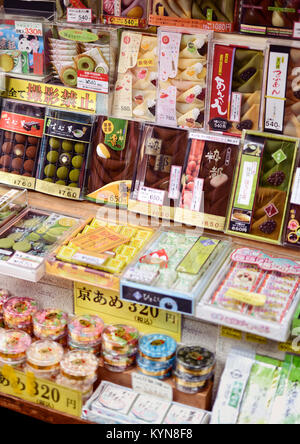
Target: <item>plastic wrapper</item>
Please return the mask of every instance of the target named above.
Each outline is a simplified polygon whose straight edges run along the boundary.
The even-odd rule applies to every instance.
[[[147,26],[148,16],[148,0],[100,0],[100,7],[101,9],[100,14],[100,18],[101,22],[106,24],[121,25],[142,28]]]
[[[298,140],[264,133],[246,132],[243,137],[242,154],[230,204],[226,228],[227,232],[238,236],[277,244],[281,243],[286,213],[298,148]]]
[[[123,31],[121,35],[121,40],[119,53],[119,57],[112,110],[112,116],[124,119],[135,119],[142,121],[155,122],[156,115],[157,95],[158,73],[158,39],[156,35],[144,34],[131,31]]]
[[[89,172],[87,177],[86,194],[86,199],[96,203],[125,207],[128,205],[128,200],[134,174],[136,162],[138,156],[139,142],[141,134],[141,123],[112,118],[98,117],[96,134],[94,135]]]
[[[210,97],[208,113],[208,128],[212,131],[216,131],[225,134],[230,134],[241,135],[243,130],[259,130],[261,127],[261,120],[262,116],[261,107],[262,96],[263,97],[265,57],[265,44],[248,46],[227,45],[220,41],[215,40],[213,43],[213,57],[212,61],[213,67],[212,72]]]
[[[159,47],[159,86],[157,108],[157,123],[161,125],[172,126],[183,128],[203,128],[205,117],[205,111],[207,92],[209,42],[211,38],[211,34],[203,31],[195,30],[187,30],[183,29],[178,32],[171,28],[161,28],[158,35]]]
[[[286,1],[280,0],[242,0],[240,7],[240,32],[253,35],[253,34],[270,36],[294,38],[294,26],[295,22],[299,22],[299,16],[300,2],[297,0],[290,0]]]

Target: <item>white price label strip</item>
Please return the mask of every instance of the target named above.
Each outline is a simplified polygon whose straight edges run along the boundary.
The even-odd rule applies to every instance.
[[[67,8],[67,22],[70,23],[92,23],[92,9],[83,9],[71,8]]]
[[[16,21],[15,24],[15,30],[16,34],[25,35],[31,35],[39,37],[43,37],[43,28],[41,23],[33,22],[28,22]]]

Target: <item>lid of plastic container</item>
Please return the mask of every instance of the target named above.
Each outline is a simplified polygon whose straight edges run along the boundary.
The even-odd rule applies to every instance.
[[[150,335],[146,335],[141,338],[139,343],[139,347],[142,354],[148,357],[156,359],[172,357],[176,351],[177,344],[175,340],[171,337],[166,335],[158,334],[152,334]]]
[[[4,330],[0,332],[0,352],[7,355],[17,355],[21,353],[25,353],[30,346],[32,341],[30,335],[23,331],[19,330]]]
[[[69,322],[68,327],[70,334],[75,334],[79,336],[83,336],[90,337],[98,336],[100,337],[104,328],[104,324],[103,320],[99,317],[94,315],[80,315],[75,317]]]
[[[102,336],[104,345],[108,344],[112,347],[119,348],[125,348],[129,346],[134,346],[138,344],[139,333],[137,329],[131,326],[119,324],[111,325],[106,327],[104,331]]]
[[[43,367],[52,366],[59,363],[63,357],[64,353],[63,347],[55,341],[47,340],[41,340],[31,344],[27,351],[27,359],[28,363],[32,364],[39,367]]]
[[[215,355],[211,352],[206,349],[199,346],[181,346],[177,351],[177,363],[181,365],[188,370],[195,371],[200,371],[206,368],[212,368],[215,363]]]
[[[54,328],[52,329],[62,328],[67,325],[68,321],[68,317],[67,313],[57,309],[43,309],[45,310],[40,310],[35,313],[33,317],[33,322],[38,325],[45,327],[49,329]]]
[[[61,370],[64,374],[75,377],[86,377],[95,374],[97,370],[99,365],[99,361],[93,353],[84,351],[73,350],[68,352],[63,358],[60,363]]]
[[[16,317],[20,317],[33,315],[37,310],[37,301],[31,298],[23,297],[13,297],[9,299],[8,299],[3,308],[4,308],[4,312],[5,312],[10,315]]]

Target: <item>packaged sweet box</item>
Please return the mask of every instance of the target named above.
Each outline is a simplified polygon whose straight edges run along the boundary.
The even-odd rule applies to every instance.
[[[212,73],[210,85],[210,97],[207,114],[207,125],[209,130],[239,136],[241,136],[243,130],[260,130],[262,123],[262,105],[264,94],[264,71],[267,60],[265,55],[266,51],[266,43],[261,41],[257,42],[253,39],[244,41],[242,36],[240,44],[232,44],[222,41],[214,40],[212,52]]]
[[[276,255],[266,251],[243,247],[237,245],[209,287],[197,308],[197,317],[203,320],[247,332],[256,335],[278,341],[286,341],[289,337],[292,320],[300,298],[300,269],[299,262],[295,262],[286,252]]]
[[[138,154],[135,173],[133,179],[131,193],[128,206],[129,210],[140,214],[151,215],[168,219],[174,219],[174,211],[180,196],[181,181],[185,158],[188,147],[188,132],[184,130],[156,126],[146,125],[143,131]]]
[[[300,16],[299,12],[300,8],[300,0],[241,0],[240,9],[240,20],[239,29],[241,33],[253,35],[254,34],[263,36],[289,38],[298,38],[298,34],[300,25]]]
[[[84,222],[78,230],[72,233],[70,237],[65,240],[48,259],[47,264],[47,273],[51,275],[59,276],[70,280],[84,283],[94,285],[98,287],[114,290],[118,292],[120,287],[119,281],[122,273],[128,264],[132,262],[136,255],[148,244],[154,233],[153,229],[141,226],[127,225],[115,222],[111,223],[107,221],[91,217],[91,218]]]
[[[151,0],[151,8],[149,22],[151,25],[158,26],[192,27],[220,32],[232,32],[235,30],[238,16],[238,1],[232,0],[221,1],[217,0]]]
[[[276,244],[281,244],[290,192],[299,144],[300,140],[266,133],[258,133],[249,131],[244,133],[242,143],[242,154],[231,198],[226,226],[226,233],[244,238]]]
[[[300,246],[300,189],[300,160],[297,161],[297,166],[293,180],[293,183],[288,205],[283,236],[283,245],[294,249],[298,249]]]
[[[15,218],[0,229],[0,255],[1,273],[9,276],[34,282],[38,282],[43,276],[45,272],[45,261],[47,257],[62,240],[79,225],[80,220],[69,216],[48,211],[44,211],[29,207],[27,207]]]
[[[11,189],[7,187],[0,187],[0,228],[6,224],[20,213],[23,209],[27,207],[28,203],[27,196],[27,191],[25,190]]]
[[[100,19],[101,23],[112,25],[126,26],[131,27],[143,28],[147,26],[148,22],[148,10],[149,4],[148,0],[100,0]]]
[[[76,114],[69,112],[48,109],[45,120],[45,124],[40,155],[39,159],[36,184],[36,190],[43,193],[75,200],[81,199],[88,167],[88,162],[93,131],[93,126],[94,120],[93,116]]]
[[[95,203],[111,205],[117,207],[127,207],[136,165],[142,128],[141,124],[137,122],[105,117],[98,118],[96,131],[93,139],[91,156],[89,169],[86,180],[85,193],[85,198],[90,201]]]
[[[120,293],[121,299],[128,301],[189,315],[195,314],[197,302],[204,293],[209,284],[229,254],[230,248],[230,242],[217,237],[202,235],[193,230],[189,231],[166,231],[162,230],[143,251],[136,260],[131,263],[125,270],[121,280]]]
[[[158,33],[159,47],[159,83],[158,87],[157,116],[156,122],[161,125],[184,128],[195,128],[200,129],[204,127],[207,94],[209,74],[209,57],[210,43],[212,36],[212,32],[200,31],[196,29],[188,29],[160,28]]]
[[[219,231],[224,231],[228,207],[240,154],[240,140],[234,137],[204,133],[190,132],[189,147],[183,172],[179,205],[176,207],[174,221],[191,225]]]
[[[155,35],[136,32],[129,30],[123,30],[121,34],[120,41],[119,57],[114,91],[114,95],[112,109],[112,116],[123,119],[136,119],[140,121],[155,122],[156,117],[157,95],[159,55],[158,46],[158,37]]]
[[[35,189],[35,180],[44,125],[45,109],[43,106],[35,106],[7,99],[3,99],[0,122],[0,182],[7,185],[16,186],[22,188]]]

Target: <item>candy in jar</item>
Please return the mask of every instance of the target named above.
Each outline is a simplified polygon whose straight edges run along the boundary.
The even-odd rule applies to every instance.
[[[50,378],[57,375],[59,371],[60,365],[60,361],[62,360],[64,353],[63,347],[55,341],[49,340],[41,340],[33,343],[31,345],[28,349],[26,354],[27,356],[27,371],[32,371],[37,377],[46,378]]]
[[[67,313],[60,310],[54,309],[45,309],[37,311],[33,317],[33,322],[34,334],[37,338],[42,339],[49,339],[56,340],[61,338],[66,335],[67,330],[68,317]]]
[[[37,310],[37,303],[34,299],[25,297],[12,297],[5,303],[3,307],[4,317],[4,322],[6,327],[10,329],[19,329],[27,331],[30,335],[32,332],[32,317]]]
[[[102,332],[104,328],[104,322],[100,317],[92,315],[80,315],[75,317],[68,323],[68,331],[69,339],[73,344],[84,345],[96,345],[101,342],[101,338]]]
[[[17,365],[25,362],[26,358],[26,350],[30,347],[31,343],[31,339],[30,335],[23,331],[17,330],[1,330],[0,337],[0,363],[8,364],[13,365]]]

